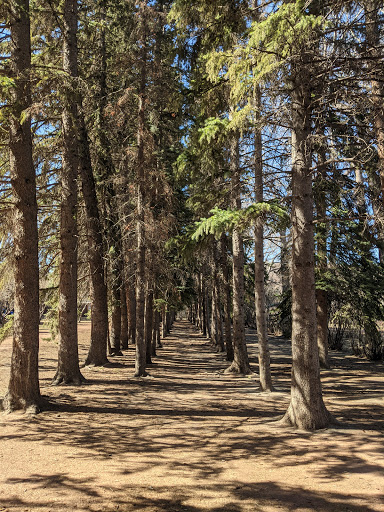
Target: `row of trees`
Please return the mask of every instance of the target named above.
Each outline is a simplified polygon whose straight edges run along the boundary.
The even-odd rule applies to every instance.
[[[2,7],[6,22],[1,26],[2,105],[2,209],[13,209],[13,223],[3,222],[2,267],[4,276],[12,254],[15,287],[14,342],[9,389],[2,406],[7,410],[41,407],[37,370],[39,301],[47,307],[58,334],[59,356],[54,383],[80,384],[82,380],[77,351],[78,296],[90,297],[92,305],[90,349],[85,364],[106,365],[108,332],[111,355],[119,355],[129,342],[136,344],[135,376],[144,376],[159,343],[161,318],[164,335],[172,320],[171,312],[189,306],[191,318],[228,357],[230,373],[250,373],[245,336],[246,313],[252,305],[258,334],[260,388],[273,391],[267,335],[266,248],[270,248],[268,260],[280,257],[281,299],[282,327],[292,333],[293,364],[291,402],[284,421],[304,429],[325,428],[332,419],[321,398],[320,365],[328,367],[328,327],[349,324],[362,330],[358,349],[374,359],[384,355],[378,323],[383,317],[382,219],[384,184],[384,122],[382,80],[383,14],[379,0],[345,2],[340,0],[264,2],[240,0],[233,2],[111,2],[104,0],[50,2],[11,0]]]

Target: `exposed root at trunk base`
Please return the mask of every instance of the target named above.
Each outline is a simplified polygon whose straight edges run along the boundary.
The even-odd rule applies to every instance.
[[[117,356],[120,357],[124,355],[120,350],[111,350],[110,354],[108,354],[112,357],[113,357]]]
[[[101,366],[104,368],[123,368],[126,366],[122,363],[118,362],[113,362],[107,361],[109,362]]]
[[[327,409],[324,409],[321,414],[312,415],[310,414],[301,414],[300,417],[294,411],[292,406],[290,405],[287,411],[283,417],[277,421],[278,424],[284,426],[307,431],[313,431],[317,430],[326,429],[332,426],[335,426],[340,424],[332,415]]]
[[[0,402],[0,410],[8,414],[19,411],[21,411],[29,415],[35,415],[40,413],[43,409],[44,400],[41,397],[35,400],[31,401],[22,400],[22,399],[14,397],[8,393]]]
[[[233,361],[231,365],[227,368],[224,370],[224,374],[232,374],[242,376],[251,374],[252,372],[249,366],[245,367],[241,367],[239,364],[234,361]]]
[[[150,375],[146,372],[136,372],[134,375],[135,378],[146,377]]]
[[[80,367],[82,368],[87,367],[102,367],[108,364],[109,362],[108,358],[106,357],[97,359],[87,358],[85,361]]]
[[[63,372],[57,372],[51,383],[52,386],[65,385],[79,386],[86,382],[86,379],[82,376],[80,372],[76,375],[67,374]]]
[[[99,361],[95,363],[93,363],[86,361],[81,365],[80,364],[80,368],[94,368],[102,366],[109,367],[107,366],[111,363],[110,362],[107,358],[107,360],[103,362],[103,363]]]
[[[274,387],[272,385],[270,386],[265,386],[265,387],[260,384],[259,385],[259,391],[261,392],[268,393],[272,393],[276,391]]]

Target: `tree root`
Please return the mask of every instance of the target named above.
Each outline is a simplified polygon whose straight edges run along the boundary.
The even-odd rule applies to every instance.
[[[80,371],[78,375],[74,376],[69,374],[65,374],[64,372],[58,372],[53,379],[51,383],[52,386],[65,385],[79,386],[86,382],[86,379],[82,376]]]
[[[240,376],[248,375],[252,373],[252,372],[249,366],[246,368],[241,368],[239,364],[233,361],[231,365],[227,368],[224,370],[224,374],[236,374]]]
[[[38,414],[42,412],[44,401],[41,397],[37,399],[32,401],[27,401],[19,398],[15,398],[8,393],[0,402],[0,410],[8,414],[18,411],[21,411],[29,415],[34,415]]]
[[[307,431],[312,431],[326,429],[332,426],[336,426],[340,424],[332,415],[329,411],[325,409],[323,414],[321,417],[315,418],[306,417],[302,418],[298,418],[295,414],[291,405],[290,404],[287,411],[283,417],[279,420],[277,422],[279,425]]]

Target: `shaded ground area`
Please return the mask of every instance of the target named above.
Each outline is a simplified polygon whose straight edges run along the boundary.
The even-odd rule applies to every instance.
[[[211,346],[186,322],[177,322],[158,354],[147,378],[133,379],[134,349],[130,348],[123,357],[114,358],[115,367],[83,369],[83,374],[90,381],[81,387],[49,387],[55,371],[57,346],[42,337],[41,358],[41,392],[51,400],[51,409],[33,418],[20,414],[0,415],[0,511],[67,512],[72,511],[217,512],[312,511],[375,512],[384,511],[384,366],[336,353],[332,355],[334,369],[323,373],[325,403],[342,423],[340,427],[313,433],[299,432],[279,426],[274,422],[285,412],[289,399],[290,350],[288,341],[271,337],[274,380],[278,391],[270,395],[258,392],[257,376],[238,378],[222,374],[226,364],[224,356],[213,352]],[[8,339],[0,347],[0,395],[4,394],[8,380],[10,343]],[[80,353],[84,361],[89,335],[89,324],[80,324]],[[257,371],[255,337],[250,331],[248,337],[253,367]]]

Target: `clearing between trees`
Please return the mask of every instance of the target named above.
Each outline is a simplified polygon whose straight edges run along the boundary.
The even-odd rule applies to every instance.
[[[170,512],[261,512],[281,511],[384,512],[384,397],[383,365],[332,352],[333,370],[321,371],[326,406],[341,423],[338,427],[310,433],[284,427],[275,422],[288,408],[290,383],[290,342],[281,338],[271,338],[272,371],[277,393],[259,393],[256,376],[239,377],[223,373],[227,363],[223,354],[213,353],[211,345],[186,321],[177,321],[145,378],[133,378],[135,350],[132,346],[109,367],[88,367],[81,370],[88,381],[82,387],[50,386],[56,367],[57,345],[47,340],[47,331],[41,332],[40,373],[42,394],[51,401],[49,410],[33,417],[19,413],[0,416],[1,434],[0,511],[21,512],[117,511]],[[7,339],[0,347],[0,396],[6,393],[12,340]],[[80,361],[86,358],[90,323],[79,324]],[[252,369],[256,368],[256,339],[254,330],[247,333]]]

